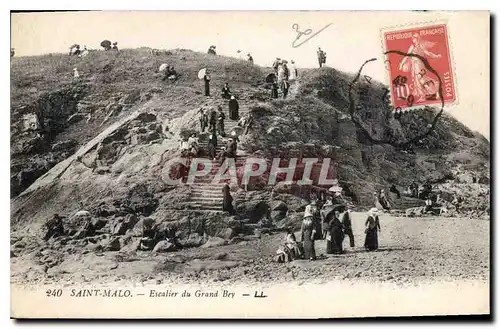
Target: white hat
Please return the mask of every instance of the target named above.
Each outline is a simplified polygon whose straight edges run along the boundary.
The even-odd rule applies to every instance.
[[[231,99],[235,99],[235,97],[233,96],[231,96]]]
[[[374,215],[378,214],[378,209],[374,207],[375,208],[371,208],[369,211],[369,213]]]

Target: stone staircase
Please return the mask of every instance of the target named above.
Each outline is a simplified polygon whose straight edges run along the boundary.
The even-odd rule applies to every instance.
[[[213,212],[222,212],[222,200],[223,202],[222,189],[225,182],[212,182],[221,165],[216,161],[212,161],[212,169],[210,174],[203,177],[196,177],[193,184],[191,184],[191,192],[189,200],[185,201],[186,210],[191,210]],[[233,120],[229,119],[228,101],[226,101],[223,110],[226,116],[224,126],[226,137],[217,136],[217,144],[216,153],[218,154],[229,139],[231,130],[237,126],[238,120]],[[249,112],[249,103],[253,101],[247,98],[247,93],[241,93],[242,97],[239,100],[240,105],[239,114],[240,118]],[[238,147],[236,162],[236,168],[240,167],[245,164],[246,156],[244,152]],[[299,81],[295,81],[291,85],[288,98],[295,98],[299,90],[300,86]],[[209,133],[205,133],[200,136],[199,143],[200,148],[204,150],[208,150],[208,139]],[[246,197],[239,195],[239,198],[233,193],[232,194],[236,205],[240,199]]]
[[[222,200],[223,202],[222,189],[225,183],[222,181],[214,183],[213,180],[217,173],[220,167],[219,161],[212,161],[212,169],[210,174],[202,177],[196,177],[193,184],[191,184],[191,191],[190,198],[185,203],[186,209],[199,211],[222,212]],[[223,111],[226,115],[226,119],[224,123],[226,136],[227,137],[217,136],[217,144],[216,153],[218,154],[229,139],[231,130],[237,126],[238,120],[231,120],[230,121],[227,104]],[[237,152],[237,157],[235,161],[237,167],[243,166],[245,162],[246,157],[242,151],[239,148]],[[208,150],[208,138],[209,134],[205,133],[200,136],[199,147],[204,150]],[[249,111],[248,107],[242,107],[240,105],[239,116],[241,117]],[[238,201],[235,197],[235,201],[238,202]]]

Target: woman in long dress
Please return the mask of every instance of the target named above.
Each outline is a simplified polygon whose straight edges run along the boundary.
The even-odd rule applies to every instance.
[[[367,250],[372,251],[378,249],[378,233],[380,230],[380,225],[378,215],[378,208],[372,208],[368,213],[368,217],[365,223],[365,234],[366,234],[364,246]]]
[[[231,95],[229,102],[229,115],[231,120],[239,120],[239,106],[238,102],[233,95],[232,97]]]
[[[305,210],[304,217],[302,222],[301,231],[301,240],[303,244],[304,254],[305,258],[311,260],[315,260],[316,258],[315,248],[314,241],[314,235],[316,234],[313,219],[312,206],[308,205]]]
[[[230,213],[230,214],[234,214],[235,212],[232,202],[233,202],[233,199],[230,193],[230,188],[228,183],[225,183],[222,190],[223,194],[223,211],[226,211]]]
[[[342,224],[339,219],[339,211],[333,211],[332,218],[329,225],[330,229],[329,235],[327,237],[327,249],[326,251],[328,254],[341,253],[344,251],[342,245],[344,237],[343,228]]]

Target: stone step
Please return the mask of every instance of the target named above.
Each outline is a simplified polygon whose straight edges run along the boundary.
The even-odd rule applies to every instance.
[[[191,199],[185,203],[189,204],[193,204],[208,205],[219,205],[221,204],[223,199],[221,198],[219,199]]]
[[[186,207],[186,209],[199,210],[214,210],[223,212],[222,211],[222,204],[218,205],[209,205],[191,204],[187,204]]]

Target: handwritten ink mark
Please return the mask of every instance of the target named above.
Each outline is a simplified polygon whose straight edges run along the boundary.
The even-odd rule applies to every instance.
[[[249,297],[251,295],[249,294],[242,294],[242,296]]]
[[[312,33],[312,29],[308,29],[304,31],[299,31],[299,26],[296,22],[292,25],[292,29],[296,31],[297,35],[295,39],[292,43],[292,48],[296,48],[302,45],[324,30],[329,27],[332,23],[327,24],[327,25],[315,33],[311,35],[311,36],[300,43],[296,45],[295,43],[304,35],[308,35]]]

